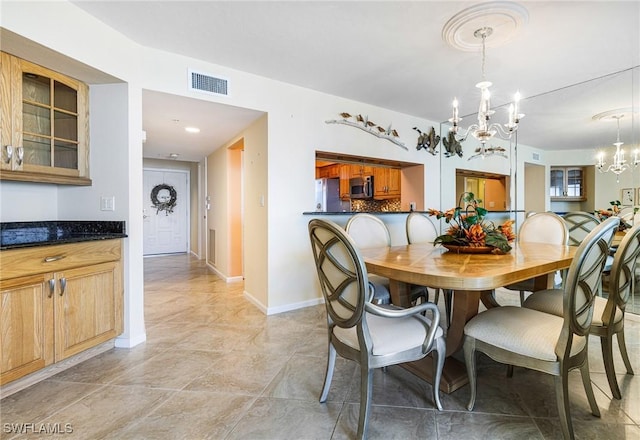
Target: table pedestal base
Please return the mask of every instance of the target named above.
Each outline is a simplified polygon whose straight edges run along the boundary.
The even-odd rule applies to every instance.
[[[452,357],[446,357],[440,385],[440,391],[449,394],[460,388],[468,383],[468,378],[465,364]],[[401,364],[401,366],[420,378],[425,380],[433,385],[433,360],[430,354],[422,360]]]

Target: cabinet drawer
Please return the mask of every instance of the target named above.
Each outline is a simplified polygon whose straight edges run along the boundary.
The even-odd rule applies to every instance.
[[[53,272],[100,263],[121,260],[121,239],[102,240],[56,245],[5,250],[0,253],[0,279],[4,280],[29,275],[49,272]]]

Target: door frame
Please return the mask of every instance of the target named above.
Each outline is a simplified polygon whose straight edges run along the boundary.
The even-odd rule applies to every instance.
[[[156,168],[152,166],[143,166],[143,192],[144,190],[144,175],[145,171],[168,172],[180,173],[186,175],[186,193],[188,196],[188,202],[186,212],[185,232],[186,240],[186,249],[185,253],[190,254],[191,252],[191,181],[190,176],[191,172],[189,168]],[[153,254],[145,255],[143,252],[143,257],[163,256],[163,254]],[[143,210],[145,201],[146,194],[143,194]],[[144,218],[143,220],[143,241],[144,239]],[[144,242],[143,247],[144,249]]]

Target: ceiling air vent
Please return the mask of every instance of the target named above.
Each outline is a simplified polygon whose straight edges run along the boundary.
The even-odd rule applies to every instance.
[[[228,80],[224,78],[216,77],[200,72],[189,70],[189,89],[217,95],[229,96],[228,89]]]

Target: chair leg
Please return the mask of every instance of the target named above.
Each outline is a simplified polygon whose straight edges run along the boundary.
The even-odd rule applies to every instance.
[[[574,440],[574,436],[569,405],[568,382],[568,371],[562,371],[559,376],[554,376],[557,405],[558,412],[564,439]]]
[[[520,297],[520,306],[522,306],[525,300],[525,291],[521,291],[523,290],[519,291]]]
[[[592,414],[596,417],[600,417],[601,415],[594,394],[591,380],[590,379],[589,364],[587,359],[584,364],[580,367],[581,375],[586,394],[590,405]]]
[[[475,343],[475,339],[471,338],[467,336],[463,345],[465,361],[469,382],[470,392],[470,398],[467,407],[468,411],[472,411],[474,407],[476,398],[476,366]]]
[[[326,369],[324,385],[322,391],[320,398],[320,403],[324,403],[326,401],[330,387],[334,370],[336,357],[336,351],[333,345],[329,343],[327,364]]]
[[[627,374],[634,375],[634,373],[630,361],[626,347],[624,332],[624,328],[617,333],[617,337],[619,349],[627,371]]]
[[[600,338],[604,366],[610,389],[614,398],[621,399],[621,393],[617,382],[613,357],[613,347],[612,335],[608,335]]]
[[[361,365],[361,382],[360,405],[358,426],[356,438],[359,440],[366,439],[367,433],[372,387],[373,370]]]
[[[433,381],[433,397],[434,403],[438,410],[442,411],[442,407],[439,394],[439,390],[443,367],[446,355],[446,345],[443,337],[441,337],[436,339],[435,343],[436,347],[432,352],[433,362],[433,366],[435,373]]]

